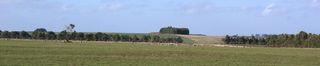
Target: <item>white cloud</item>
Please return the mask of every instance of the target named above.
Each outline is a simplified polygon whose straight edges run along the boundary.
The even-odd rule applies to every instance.
[[[267,5],[264,9],[261,14],[264,16],[268,16],[269,15],[274,11],[275,3],[270,3],[272,4]]]

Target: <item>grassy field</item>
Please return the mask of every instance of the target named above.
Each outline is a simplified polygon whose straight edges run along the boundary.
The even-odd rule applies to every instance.
[[[36,41],[14,40],[0,40],[0,66],[16,66],[14,65],[21,66],[320,66],[320,49],[312,49],[290,48],[238,48],[216,47],[197,46],[187,45],[178,46],[158,45],[153,45],[145,43],[138,43],[134,44],[130,43],[99,42],[77,43],[71,43],[67,44],[56,41]]]

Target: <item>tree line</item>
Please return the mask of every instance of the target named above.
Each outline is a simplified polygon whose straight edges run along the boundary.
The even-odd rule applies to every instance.
[[[222,40],[227,44],[252,44],[261,45],[265,45],[266,44],[266,40],[265,37],[259,36],[253,36],[255,35],[249,36],[242,36],[234,35],[232,36],[226,35],[224,39]]]
[[[103,33],[99,32],[95,33],[87,33],[72,31],[74,32],[69,32],[66,30],[64,30],[60,32],[47,31],[45,28],[39,28],[35,30],[27,32],[28,31],[1,31],[0,29],[0,38],[9,39],[28,39],[47,40],[70,40],[89,41],[112,41],[131,42],[150,42],[169,43],[182,43],[183,41],[184,40],[180,37],[176,36],[172,37],[168,37],[162,36],[159,34],[152,34],[134,35],[127,34],[111,33]]]
[[[163,34],[178,34],[189,35],[189,29],[187,28],[178,28],[170,26],[168,27],[161,28],[159,32]]]
[[[226,44],[244,44],[259,45],[263,45],[269,47],[290,47],[307,48],[320,48],[320,34],[315,34],[309,33],[302,31],[301,31],[297,34],[278,34],[259,36],[240,36],[234,35],[236,36],[231,36],[227,35],[223,40]]]

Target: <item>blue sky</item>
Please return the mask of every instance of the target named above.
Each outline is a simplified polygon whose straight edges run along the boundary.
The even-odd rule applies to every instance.
[[[121,32],[138,33],[157,32],[162,27],[171,26],[182,27],[186,27],[190,29],[191,33],[213,35],[240,34],[240,35],[263,34],[295,33],[296,33],[302,30],[314,33],[320,33],[320,0],[246,0],[0,0],[0,30],[22,30],[31,31],[37,28],[42,27],[52,31],[59,31],[63,30],[64,26],[71,23],[76,25],[76,31],[87,32]]]

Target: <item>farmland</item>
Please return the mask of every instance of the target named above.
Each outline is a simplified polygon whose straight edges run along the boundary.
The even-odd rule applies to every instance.
[[[63,43],[62,41],[46,40],[0,40],[0,66],[15,65],[22,66],[95,66],[99,65],[106,66],[316,66],[320,65],[320,49],[298,48],[241,48],[219,47],[195,46],[187,44],[177,45],[169,45],[154,43],[148,43],[116,42],[107,42],[89,41],[81,43],[75,41],[72,43]]]

